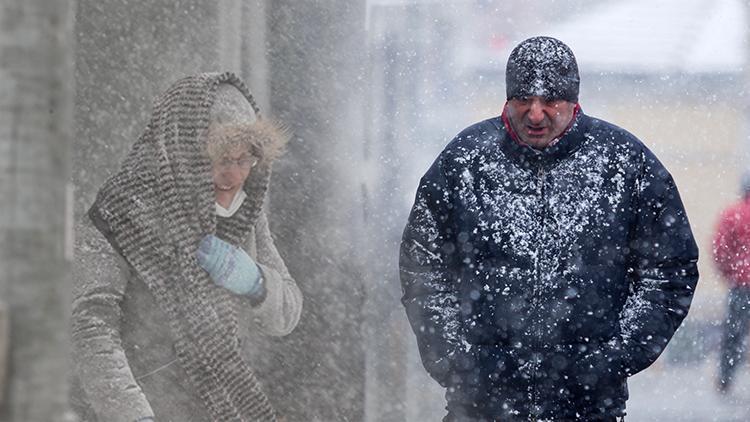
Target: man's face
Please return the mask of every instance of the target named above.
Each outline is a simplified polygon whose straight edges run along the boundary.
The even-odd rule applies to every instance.
[[[563,100],[549,100],[539,96],[526,97],[509,99],[507,108],[509,119],[514,130],[522,141],[536,149],[544,149],[553,140],[562,134],[572,119],[576,104]]]
[[[215,193],[217,197],[222,196],[232,198],[242,187],[249,175],[252,167],[257,163],[257,159],[250,154],[246,148],[238,147],[230,149],[218,159],[212,162],[212,171]]]

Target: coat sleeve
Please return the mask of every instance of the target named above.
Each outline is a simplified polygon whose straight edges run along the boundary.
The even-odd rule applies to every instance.
[[[135,380],[122,347],[120,335],[121,305],[127,280],[123,273],[125,262],[118,256],[100,233],[89,224],[80,224],[77,231],[76,256],[73,267],[74,286],[71,321],[71,331],[75,370],[86,397],[86,402],[90,405],[98,420],[131,422],[143,417],[153,416],[153,411],[143,392]]]
[[[271,235],[266,213],[262,211],[255,228],[257,252],[256,260],[261,271],[266,291],[266,295],[262,302],[250,308],[253,319],[264,333],[275,336],[283,336],[291,333],[298,323],[301,315],[303,299],[301,292],[295,281],[291,276],[283,260],[277,250]]]
[[[642,169],[636,183],[635,202],[636,222],[631,232],[629,277],[630,281],[630,292],[620,316],[620,322],[624,370],[625,374],[632,375],[646,368],[656,360],[668,343],[688,312],[698,279],[697,261],[698,252],[684,207],[673,179],[669,173],[647,149],[642,156]]]
[[[400,279],[403,293],[402,302],[417,341],[423,365],[430,375],[443,386],[448,386],[453,360],[462,343],[460,337],[459,305],[455,286],[456,278],[453,264],[455,247],[454,236],[449,227],[450,211],[450,191],[440,157],[421,180],[416,194],[416,198],[403,234],[400,249]]]

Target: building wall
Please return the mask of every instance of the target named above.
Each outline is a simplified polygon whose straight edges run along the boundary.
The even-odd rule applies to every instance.
[[[72,138],[73,42],[73,13],[75,2],[70,0],[51,3],[41,0],[13,0],[0,3],[0,420],[8,422],[22,421],[67,420],[71,417],[67,404],[68,323],[70,310],[70,260],[71,190],[67,182],[70,172],[70,150]]]

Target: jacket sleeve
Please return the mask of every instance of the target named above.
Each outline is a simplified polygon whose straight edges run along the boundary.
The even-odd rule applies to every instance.
[[[732,229],[733,225],[732,215],[726,210],[720,217],[713,240],[713,254],[714,261],[719,272],[725,279],[729,280],[732,274],[732,264],[736,258],[733,257],[734,251],[736,251],[738,246]]]
[[[636,214],[635,225],[631,231],[629,276],[630,282],[630,292],[620,316],[620,322],[624,370],[625,374],[632,375],[646,368],[654,362],[664,349],[688,312],[698,279],[697,261],[698,252],[684,207],[673,179],[669,173],[650,151],[644,150],[642,157],[642,169],[637,180],[634,205]]]
[[[121,305],[127,281],[123,273],[125,263],[113,250],[100,233],[89,224],[80,224],[77,231],[76,256],[73,267],[74,286],[71,323],[71,330],[75,370],[86,396],[86,402],[90,405],[98,420],[131,422],[144,417],[153,416],[153,412],[143,392],[135,380],[122,347],[120,337]]]
[[[291,333],[298,323],[301,315],[303,300],[302,294],[295,281],[291,276],[283,260],[277,250],[271,235],[266,213],[262,212],[255,226],[257,254],[256,259],[261,271],[266,291],[265,297],[261,303],[251,307],[252,317],[261,330],[267,334],[275,336],[283,336]]]
[[[452,264],[455,249],[454,236],[449,227],[451,200],[451,192],[439,157],[421,180],[416,194],[416,198],[403,234],[400,249],[400,277],[403,295],[402,302],[412,329],[415,333],[423,365],[430,375],[443,386],[448,386],[453,359],[461,344],[460,335],[459,305],[455,285],[456,280],[455,269]]]

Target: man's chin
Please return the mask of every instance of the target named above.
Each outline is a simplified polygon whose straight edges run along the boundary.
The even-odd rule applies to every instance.
[[[523,142],[529,145],[534,146],[544,146],[550,143],[552,139],[547,139],[549,138],[543,136],[541,137],[534,137],[528,136],[522,139]]]

